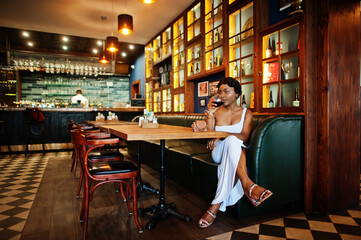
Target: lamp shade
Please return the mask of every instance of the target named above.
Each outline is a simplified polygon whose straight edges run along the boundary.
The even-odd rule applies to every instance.
[[[109,57],[106,51],[102,51],[99,57],[99,62],[104,63],[104,64],[109,62]]]
[[[106,50],[110,52],[115,52],[119,51],[119,47],[118,38],[113,36],[108,36],[106,39]]]
[[[125,14],[122,14],[118,15],[118,30],[121,34],[126,35],[131,34],[133,31],[133,17],[131,15]]]

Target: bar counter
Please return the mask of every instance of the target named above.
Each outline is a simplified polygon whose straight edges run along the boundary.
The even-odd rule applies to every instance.
[[[88,120],[95,120],[95,118],[99,112],[106,116],[107,116],[109,111],[113,112],[117,115],[119,120],[126,121],[131,121],[134,117],[143,113],[143,107],[131,107],[127,108],[38,108],[44,113],[45,121],[43,124],[45,131],[45,143],[67,143],[71,141],[69,132],[67,130],[67,124],[69,120],[76,122],[84,122]],[[6,128],[8,139],[4,138],[0,138],[0,145],[7,145],[8,142],[11,145],[25,145],[27,141],[27,137],[29,132],[29,118],[25,107],[0,107],[0,120],[6,121]],[[36,143],[41,143],[40,138]]]

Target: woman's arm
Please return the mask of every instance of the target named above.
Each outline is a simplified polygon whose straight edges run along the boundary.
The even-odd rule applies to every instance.
[[[227,136],[233,135],[235,136],[244,142],[246,142],[248,139],[250,135],[252,128],[252,123],[253,117],[252,110],[251,112],[248,108],[246,111],[247,111],[245,117],[243,128],[241,133],[227,133]]]

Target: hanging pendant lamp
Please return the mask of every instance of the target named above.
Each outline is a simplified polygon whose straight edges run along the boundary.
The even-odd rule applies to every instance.
[[[121,34],[126,35],[131,34],[133,31],[133,17],[131,15],[127,14],[122,14],[118,15],[118,30]]]
[[[109,54],[108,54],[106,50],[105,52],[105,45],[103,40],[102,43],[103,47],[101,53],[99,57],[99,62],[104,64],[108,63],[110,58],[109,59]]]
[[[99,58],[99,62],[105,64],[109,62],[109,58],[107,53],[106,51],[102,51],[102,52]]]
[[[108,36],[106,39],[106,50],[113,53],[119,51],[119,47],[118,38],[113,36]]]

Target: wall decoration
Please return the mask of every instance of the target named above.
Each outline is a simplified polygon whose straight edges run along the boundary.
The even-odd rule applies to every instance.
[[[198,97],[201,97],[208,96],[208,81],[206,81],[198,83]]]
[[[206,105],[206,99],[200,99],[199,102],[200,107],[205,107]]]
[[[209,82],[209,96],[212,97],[218,94],[218,90],[217,86],[219,82],[220,81],[212,81],[214,82]]]

